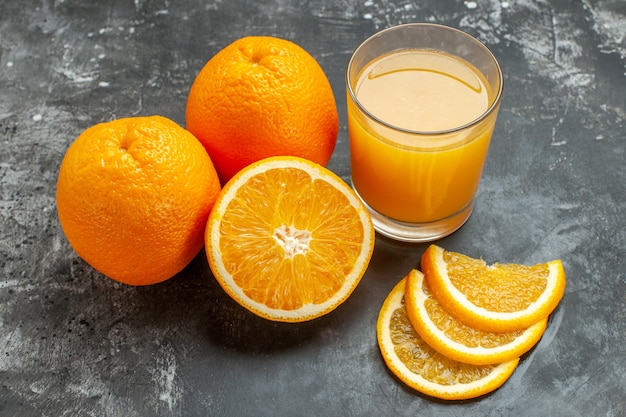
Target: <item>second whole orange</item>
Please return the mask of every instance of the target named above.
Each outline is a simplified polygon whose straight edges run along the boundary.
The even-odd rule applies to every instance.
[[[294,156],[301,157],[325,166],[329,161],[337,140],[338,126],[338,116],[336,104],[331,86],[321,66],[308,52],[298,45],[288,40],[267,36],[248,36],[235,41],[220,51],[209,60],[198,74],[190,90],[186,106],[186,128],[198,138],[208,151],[223,184],[247,165],[270,156]]]
[[[200,251],[204,243],[204,230],[209,213],[220,190],[219,180],[213,165],[204,148],[193,135],[171,120],[158,116],[123,118],[95,125],[87,129],[71,144],[62,161],[57,184],[56,197],[59,220],[67,239],[77,254],[95,269],[114,280],[131,285],[147,285],[167,280],[183,269]]]

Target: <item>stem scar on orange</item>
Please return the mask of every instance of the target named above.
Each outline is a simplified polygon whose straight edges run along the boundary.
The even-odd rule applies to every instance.
[[[204,148],[194,136],[171,120],[158,116],[119,119],[95,125],[86,130],[71,144],[62,161],[57,184],[56,199],[59,219],[67,239],[78,255],[94,268],[112,279],[131,285],[145,285],[160,282],[170,278],[183,269],[202,250],[204,230],[209,213],[220,190],[220,183],[212,163]]]
[[[331,86],[323,70],[316,60],[300,46],[287,40],[265,36],[251,36],[237,40],[220,51],[209,60],[201,70],[191,86],[186,105],[186,127],[202,142],[212,159],[223,184],[242,168],[258,160],[272,156],[287,155],[305,158],[324,166],[328,163],[336,143],[338,130],[338,114]]]

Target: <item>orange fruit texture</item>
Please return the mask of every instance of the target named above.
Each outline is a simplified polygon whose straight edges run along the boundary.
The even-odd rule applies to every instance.
[[[488,265],[481,259],[474,259],[462,254],[448,251],[434,244],[428,247],[421,259],[422,272],[414,269],[394,287],[381,308],[377,325],[378,343],[384,360],[390,370],[401,380],[411,387],[425,394],[443,399],[458,400],[477,397],[495,390],[505,382],[514,371],[522,355],[531,350],[541,338],[547,326],[548,318],[562,298],[566,282],[565,274],[560,259],[529,266],[514,264],[498,264]]]
[[[210,155],[223,184],[244,167],[266,157],[284,155],[301,157],[325,166],[329,161],[337,140],[338,126],[338,114],[331,86],[323,70],[314,58],[300,46],[287,40],[265,36],[250,36],[237,40],[220,51],[209,60],[201,70],[191,86],[186,105],[186,128],[200,140]]]
[[[390,292],[382,305],[377,322],[377,338],[382,356],[389,370],[408,386],[424,394],[446,400],[460,400],[478,397],[493,391],[505,383],[515,370],[519,362],[519,357],[497,364],[473,365],[451,359],[433,348],[415,331],[407,311],[405,295],[407,278],[403,278]]]
[[[317,318],[334,310],[347,299],[359,283],[367,268],[374,249],[375,234],[369,213],[352,189],[340,178],[324,167],[303,158],[287,156],[264,158],[244,168],[224,186],[209,217],[205,238],[207,258],[216,280],[235,301],[258,316],[274,321],[300,322]]]
[[[505,332],[525,329],[545,318],[557,307],[564,293],[566,282],[566,277],[561,260],[555,260],[530,266],[498,263],[488,265],[481,259],[475,259],[463,254],[447,251],[436,245],[430,245],[421,258],[421,265],[426,281],[434,296],[448,312],[466,325],[489,332]]]
[[[57,183],[56,198],[59,220],[69,242],[78,255],[99,272],[117,281],[132,285],[145,285],[160,282],[170,278],[183,269],[202,249],[204,229],[211,209],[220,190],[220,183],[211,160],[198,140],[189,132],[169,119],[157,116],[120,119],[95,125],[84,131],[69,147],[62,161]]]
[[[469,364],[483,365],[505,362],[520,357],[534,346],[542,336],[547,326],[547,317],[525,329],[507,332],[486,332],[467,326],[448,313],[434,297],[427,284],[422,273],[413,269],[406,278],[406,284],[405,295],[407,312],[412,325],[420,336],[432,347],[437,351],[452,359]]]

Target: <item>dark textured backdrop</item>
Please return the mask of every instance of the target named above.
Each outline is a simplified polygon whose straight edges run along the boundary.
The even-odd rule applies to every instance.
[[[0,0],[0,416],[9,416],[451,416],[626,416],[626,247],[625,188],[626,2],[619,0],[484,0],[480,1],[424,0],[332,0],[310,1],[272,0],[154,1]],[[334,87],[341,123],[337,147],[329,167],[349,182],[348,142],[345,119],[344,70],[352,50],[370,34],[394,24],[423,21],[443,23],[463,29],[485,42],[500,60],[505,72],[505,95],[473,216],[460,231],[438,243],[447,248],[494,261],[533,263],[562,257],[568,276],[566,293],[538,347],[526,356],[512,378],[494,394],[468,402],[442,403],[408,390],[386,370],[376,345],[375,326],[378,310],[389,289],[417,263],[426,245],[405,245],[378,238],[371,265],[352,298],[331,314],[313,322],[295,325],[275,324],[256,318],[231,301],[215,283],[202,253],[181,274],[160,285],[136,288],[115,283],[90,269],[70,248],[58,224],[54,196],[58,169],[65,150],[82,130],[98,122],[135,115],[162,114],[184,125],[184,108],[189,86],[206,60],[231,41],[250,34],[285,37],[303,46],[320,62]]]

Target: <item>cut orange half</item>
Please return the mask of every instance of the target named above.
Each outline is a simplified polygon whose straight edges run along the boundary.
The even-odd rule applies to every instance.
[[[407,276],[405,295],[407,312],[413,326],[419,335],[433,348],[447,357],[459,361],[479,365],[502,363],[519,357],[529,350],[539,341],[545,330],[547,323],[547,318],[542,320],[526,329],[502,333],[486,332],[472,328],[463,324],[448,313],[433,296],[421,272],[413,269]]]
[[[440,304],[454,317],[468,326],[490,332],[505,332],[525,329],[548,317],[558,304],[564,293],[566,279],[561,260],[556,260],[531,266],[512,264],[498,264],[488,265],[481,259],[474,259],[462,254],[446,251],[437,245],[431,245],[422,256],[421,266],[429,287]]]
[[[233,299],[252,312],[269,320],[289,322],[299,322],[314,319],[332,311],[347,299],[360,281],[368,265],[373,251],[375,236],[369,213],[353,191],[344,181],[329,170],[315,163],[298,157],[283,156],[264,159],[243,169],[224,186],[209,217],[205,234],[206,252],[211,269],[218,282]]]
[[[404,295],[406,284],[406,277],[396,285],[385,300],[379,314],[377,325],[378,342],[384,361],[393,374],[413,389],[430,396],[448,400],[459,400],[473,398],[492,392],[503,384],[513,373],[519,361],[517,358],[501,364],[493,365],[471,365],[453,360],[441,354],[427,344],[413,328],[407,314]]]

